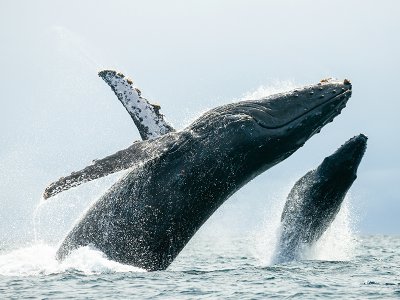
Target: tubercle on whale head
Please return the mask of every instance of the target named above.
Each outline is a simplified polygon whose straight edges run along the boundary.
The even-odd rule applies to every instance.
[[[201,117],[189,127],[198,130],[206,128],[207,118],[214,122],[218,119],[223,119],[225,123],[229,123],[229,119],[236,123],[242,121],[244,123],[251,121],[261,127],[260,132],[272,134],[281,130],[285,132],[299,126],[303,126],[312,116],[315,119],[320,119],[322,126],[333,119],[341,110],[345,105],[352,93],[352,85],[348,79],[341,81],[330,79],[325,79],[318,83],[290,91],[269,96],[265,98],[254,100],[246,100],[218,107],[210,111]]]
[[[291,91],[271,96],[264,99],[256,100],[241,104],[243,108],[248,108],[247,114],[252,117],[253,121],[258,125],[257,133],[262,139],[266,136],[277,141],[277,147],[286,147],[287,151],[294,150],[300,147],[313,135],[319,132],[321,128],[333,120],[341,111],[344,108],[352,93],[352,86],[349,80],[338,81],[331,79],[323,80],[316,84]]]
[[[257,104],[269,115],[258,121],[260,126],[269,129],[276,129],[281,128],[285,130],[295,126],[302,126],[310,116],[320,116],[323,121],[327,117],[326,112],[337,112],[338,114],[352,94],[352,86],[347,79],[341,81],[330,79],[324,79],[317,84],[305,87],[284,93],[275,95],[259,100]],[[333,113],[333,117],[327,118],[329,122],[337,115]]]

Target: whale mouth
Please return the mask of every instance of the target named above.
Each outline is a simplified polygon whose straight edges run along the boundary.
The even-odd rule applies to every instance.
[[[348,100],[352,94],[351,86],[350,89],[345,90],[335,96],[330,98],[325,101],[321,102],[299,114],[295,117],[288,121],[277,125],[269,125],[264,122],[259,116],[255,116],[251,114],[248,115],[261,127],[267,129],[279,129],[288,126],[292,123],[306,116],[311,114],[316,115],[321,114],[321,108],[331,104],[332,109],[330,114],[326,116],[327,122],[332,121],[334,117],[338,115],[343,108],[345,107]],[[265,114],[272,117],[272,115],[263,109],[262,110]],[[261,107],[263,105],[256,104]]]

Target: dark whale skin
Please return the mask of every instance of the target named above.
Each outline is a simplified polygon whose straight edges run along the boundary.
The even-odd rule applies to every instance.
[[[288,157],[299,148],[314,134],[341,112],[351,94],[351,84],[346,81],[325,81],[290,92],[274,95],[263,99],[242,101],[215,108],[206,113],[182,131],[169,133],[156,139],[136,143],[134,147],[148,153],[157,152],[158,154],[133,166],[129,173],[114,185],[97,201],[87,211],[68,234],[57,251],[57,258],[61,260],[78,247],[90,245],[100,250],[110,259],[152,271],[166,269],[200,227],[224,201],[228,199],[232,194],[256,176]]]
[[[331,155],[325,158],[321,164],[314,170],[310,171],[297,181],[288,196],[281,218],[281,231],[274,260],[274,263],[282,263],[297,259],[301,253],[303,248],[312,246],[322,235],[334,220],[348,191],[357,177],[357,171],[366,149],[367,145],[367,138],[363,133],[350,139]]]

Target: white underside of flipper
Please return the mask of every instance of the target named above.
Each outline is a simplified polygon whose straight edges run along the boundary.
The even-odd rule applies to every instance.
[[[143,140],[155,138],[175,130],[164,118],[164,116],[159,112],[160,106],[149,103],[149,101],[141,96],[140,90],[133,85],[132,81],[122,74],[112,70],[106,70],[99,72],[99,76],[110,86],[118,98],[130,115],[136,125]]]

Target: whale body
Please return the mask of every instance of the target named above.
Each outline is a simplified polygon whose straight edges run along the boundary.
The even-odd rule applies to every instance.
[[[91,245],[100,250],[110,259],[152,271],[166,269],[201,226],[224,201],[253,178],[285,159],[298,149],[313,135],[340,113],[351,95],[351,83],[347,80],[342,81],[326,80],[317,84],[256,100],[248,100],[225,105],[212,109],[181,131],[172,130],[158,137],[136,142],[128,148],[95,162],[91,165],[51,184],[45,191],[45,199],[84,182],[130,167],[130,172],[117,182],[98,200],[94,203],[68,234],[57,251],[57,258],[61,260],[78,247]]]
[[[350,139],[344,144],[333,154],[325,158],[321,164],[315,169],[307,173],[295,183],[287,198],[281,218],[281,230],[274,259],[274,263],[283,263],[298,259],[302,252],[306,247],[310,247],[317,242],[333,221],[339,211],[346,194],[357,177],[357,170],[366,149],[367,139],[365,135],[361,134]]]

